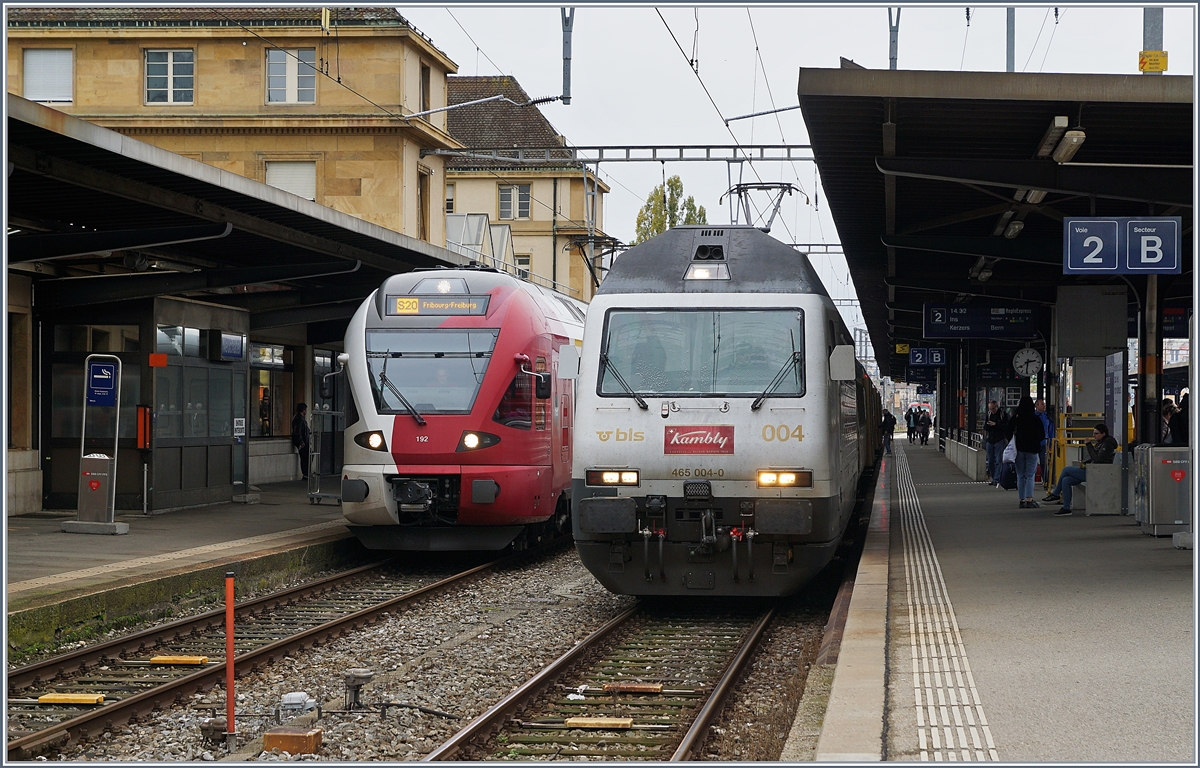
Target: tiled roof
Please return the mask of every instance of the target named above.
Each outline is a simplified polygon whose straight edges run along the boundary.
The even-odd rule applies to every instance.
[[[66,7],[62,8],[6,8],[8,27],[125,27],[236,26],[240,23],[255,26],[320,26],[321,7],[270,7],[248,8],[212,7],[173,7],[107,8]],[[344,26],[400,26],[412,28],[410,23],[392,7],[358,7],[354,8],[331,8],[332,24]]]
[[[455,105],[503,94],[515,104],[498,101],[452,109],[447,112],[447,132],[468,148],[491,148],[559,146],[563,143],[558,133],[536,106],[517,106],[530,101],[530,97],[512,76],[448,76],[447,81],[448,105]],[[447,170],[465,170],[485,168],[521,168],[527,170],[541,169],[549,166],[533,164],[514,164],[501,161],[447,157]],[[570,156],[565,152],[561,154],[565,158]]]

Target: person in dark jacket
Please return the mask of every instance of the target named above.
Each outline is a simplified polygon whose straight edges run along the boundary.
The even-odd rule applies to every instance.
[[[1051,442],[1054,438],[1055,430],[1050,418],[1046,411],[1046,404],[1044,399],[1037,399],[1035,403],[1035,412],[1042,423],[1045,430],[1045,437],[1042,442],[1039,454],[1039,463],[1042,468],[1043,487],[1048,489],[1049,479],[1049,472],[1047,460],[1047,453]]]
[[[993,486],[997,483],[1002,466],[1002,456],[1007,439],[1005,435],[1007,420],[1003,412],[996,401],[989,401],[985,426],[986,440],[985,438],[986,470],[989,484]]]
[[[307,405],[302,402],[297,404],[292,424],[292,442],[298,451],[302,478],[307,480],[309,469],[309,454],[311,439],[311,431],[306,420]]]
[[[890,411],[885,409],[881,427],[884,448],[887,455],[892,455],[892,441],[897,421],[895,417]]]
[[[1072,515],[1071,504],[1073,486],[1086,481],[1086,467],[1065,467],[1058,482],[1043,501],[1057,503],[1061,501],[1063,507],[1054,513],[1057,517]],[[1093,441],[1089,441],[1085,446],[1090,457],[1083,464],[1114,464],[1115,453],[1118,447],[1116,440],[1110,434],[1106,424],[1100,423],[1093,428]]]
[[[911,445],[914,442],[916,434],[917,424],[918,409],[911,405],[905,415],[905,419],[907,430],[908,439]]]
[[[932,420],[928,412],[922,409],[917,418],[917,427],[920,440],[920,445],[926,446],[932,424]]]
[[[1045,436],[1045,428],[1042,421],[1036,414],[1032,398],[1026,394],[1021,399],[1014,415],[1006,427],[1006,438],[1016,440],[1016,460],[1017,486],[1020,508],[1035,508],[1040,506],[1033,498],[1034,481],[1040,449]]]
[[[1183,395],[1179,402],[1179,405],[1171,417],[1170,426],[1170,433],[1172,437],[1171,445],[1175,447],[1189,446],[1188,415],[1190,393]]]

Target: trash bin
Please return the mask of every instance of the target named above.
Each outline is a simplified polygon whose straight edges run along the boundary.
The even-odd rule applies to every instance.
[[[112,501],[111,484],[113,480],[113,460],[110,456],[99,453],[85,455],[81,460],[81,474],[77,510],[77,521],[85,522],[112,523],[115,517]]]

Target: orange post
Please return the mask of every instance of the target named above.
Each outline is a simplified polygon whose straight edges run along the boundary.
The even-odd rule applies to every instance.
[[[226,591],[225,599],[226,611],[226,699],[227,721],[226,742],[228,750],[233,751],[236,746],[235,708],[234,661],[235,652],[234,639],[234,572],[227,572],[225,581]]]

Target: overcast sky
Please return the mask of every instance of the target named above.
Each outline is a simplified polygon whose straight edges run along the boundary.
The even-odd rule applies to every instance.
[[[890,63],[887,7],[667,7],[655,7],[577,8],[574,15],[571,105],[552,103],[539,108],[572,145],[707,145],[808,143],[800,110],[733,122],[727,130],[717,110],[726,118],[797,104],[797,80],[800,67],[837,68],[842,56],[869,68],[886,69]],[[462,75],[512,74],[533,98],[562,93],[562,29],[558,6],[514,7],[491,5],[484,7],[398,6],[398,10],[456,63]],[[1095,7],[1059,5],[1056,25],[1054,6],[1016,8],[1016,72],[1135,73],[1142,44],[1143,14],[1141,7]],[[1004,7],[972,7],[969,28],[965,6],[904,7],[899,20],[898,68],[927,70],[1005,71],[1006,11]],[[603,230],[626,243],[634,237],[636,213],[663,175],[680,175],[686,192],[707,209],[709,223],[730,223],[729,207],[718,202],[730,181],[727,163],[607,163],[600,166],[601,177],[611,186]],[[789,181],[809,193],[787,198],[771,234],[785,242],[835,243],[839,241],[811,162],[747,165],[743,181]],[[1196,17],[1192,8],[1167,8],[1164,13],[1164,48],[1169,54],[1169,74],[1194,74]],[[843,259],[812,258],[832,297],[854,296]],[[688,64],[690,57],[698,60],[699,79]],[[863,324],[852,315],[846,318],[851,326]]]

